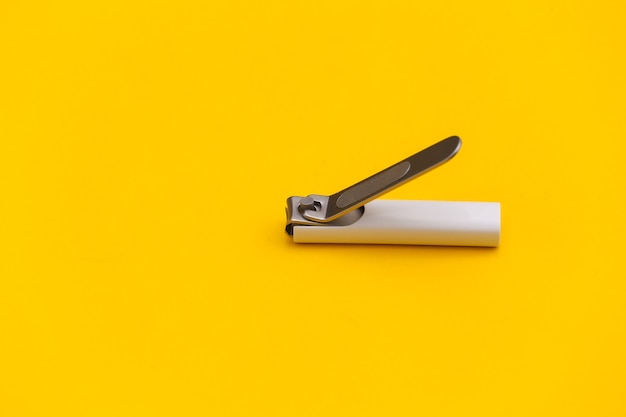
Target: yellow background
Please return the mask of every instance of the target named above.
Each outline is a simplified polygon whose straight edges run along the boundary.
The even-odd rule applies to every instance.
[[[626,416],[625,154],[625,7],[621,1],[435,2],[397,1],[99,1],[7,2],[0,3],[0,236],[0,416]],[[294,245],[283,232],[285,200],[288,196],[335,192],[453,133],[465,140],[460,154],[448,164],[391,193],[387,198],[500,201],[504,212],[500,249],[319,245]]]

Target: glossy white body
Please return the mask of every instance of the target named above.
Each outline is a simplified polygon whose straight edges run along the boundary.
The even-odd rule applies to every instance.
[[[435,201],[385,200],[374,200],[366,205],[364,213],[360,219],[348,226],[329,226],[325,225],[305,226],[293,226],[293,241],[300,243],[336,243],[381,244],[432,245],[459,246],[474,246],[493,247],[498,246],[500,237],[500,204],[492,202],[457,202]]]

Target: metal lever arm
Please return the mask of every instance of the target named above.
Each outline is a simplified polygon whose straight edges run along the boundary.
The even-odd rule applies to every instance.
[[[460,137],[452,136],[437,143],[345,189],[330,196],[311,195],[301,200],[299,208],[304,218],[312,221],[325,223],[330,222],[405,183],[433,169],[451,159],[460,150],[461,142]]]

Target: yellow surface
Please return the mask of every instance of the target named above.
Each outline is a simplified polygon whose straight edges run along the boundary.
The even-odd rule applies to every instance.
[[[626,58],[623,2],[531,1],[527,2],[301,1],[135,2],[119,1],[3,2],[0,6],[0,219],[2,242],[0,265],[0,416],[626,416],[625,134]],[[334,192],[453,133],[464,138],[464,148],[452,162],[393,192],[387,198],[501,201],[503,210],[503,235],[499,249],[308,245],[293,245],[283,233],[285,199],[290,195]]]

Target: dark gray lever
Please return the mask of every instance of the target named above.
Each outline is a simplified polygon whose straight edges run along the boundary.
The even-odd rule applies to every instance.
[[[325,223],[330,222],[405,183],[437,167],[452,158],[460,150],[461,142],[460,137],[452,136],[437,143],[341,191],[329,196],[317,195],[310,195],[300,201],[299,209],[304,218],[312,221]]]

